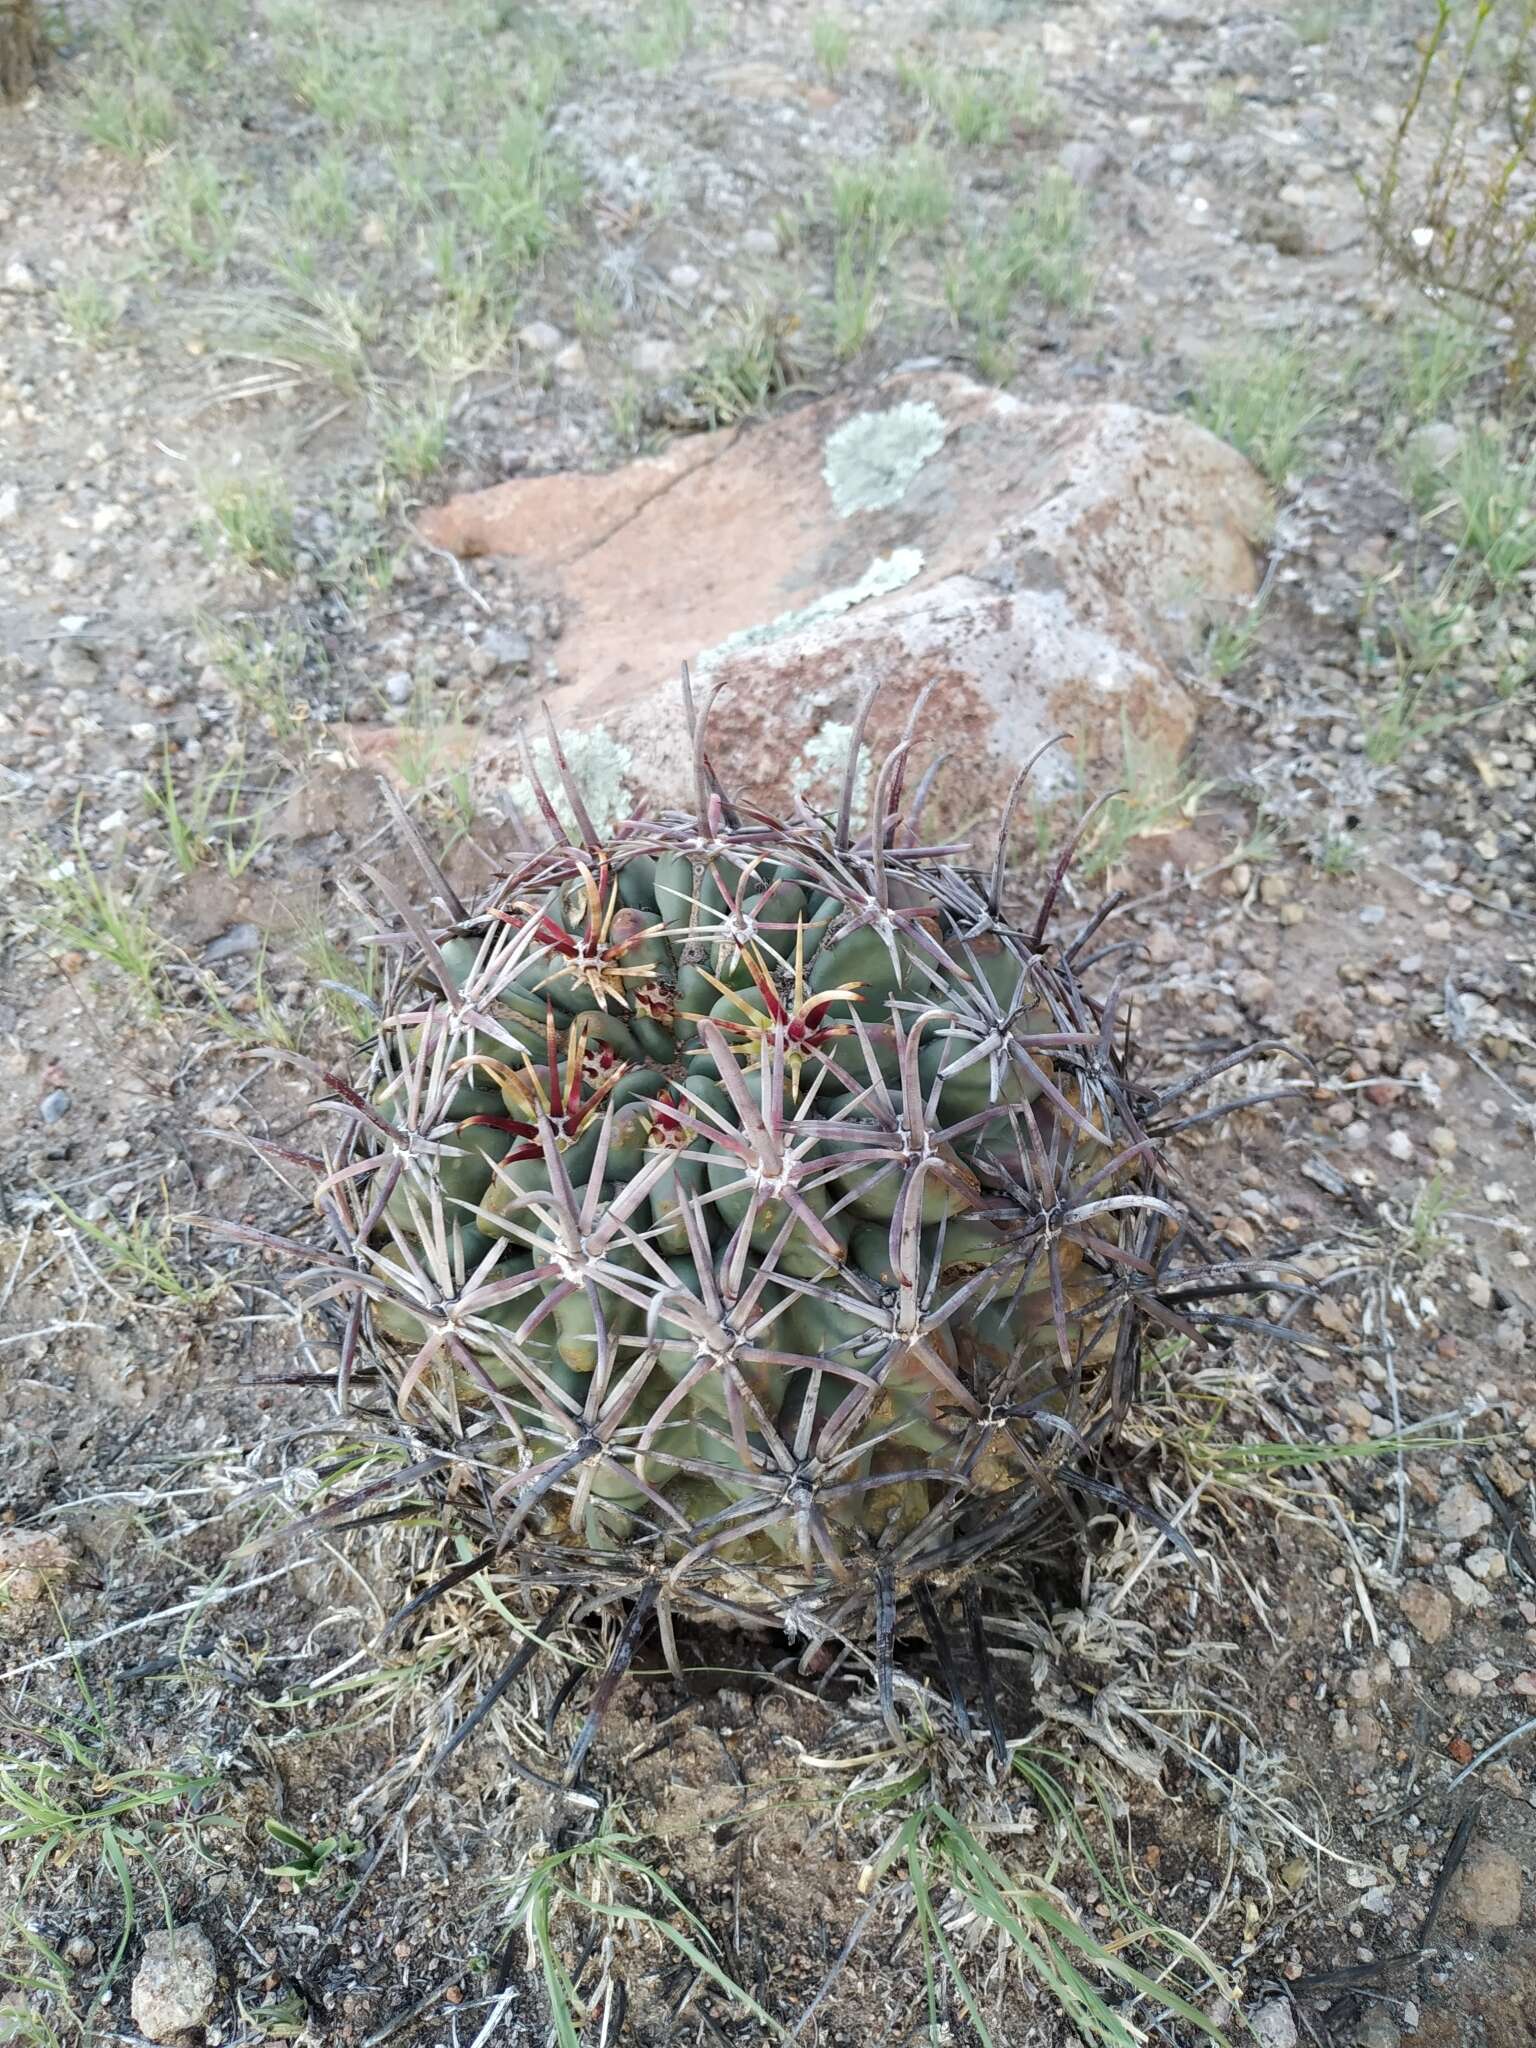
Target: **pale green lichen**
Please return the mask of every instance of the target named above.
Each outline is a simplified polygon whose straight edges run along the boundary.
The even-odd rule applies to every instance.
[[[907,401],[886,411],[858,414],[830,435],[825,445],[823,475],[839,517],[892,507],[902,500],[924,466],[942,447],[947,430],[942,416],[932,403]]]
[[[830,792],[840,787],[854,739],[853,726],[843,722],[829,721],[818,729],[806,743],[789,776],[791,791],[815,804],[825,802]],[[851,817],[855,827],[867,821],[872,770],[867,749],[861,756],[855,779]]]
[[[885,595],[903,587],[920,573],[924,559],[921,549],[901,547],[887,556],[877,557],[855,584],[834,589],[801,608],[778,615],[770,621],[740,630],[700,655],[695,670],[702,676],[730,655],[783,639],[807,626],[841,614],[874,597]]]
[[[600,726],[563,732],[560,739],[570,771],[598,831],[607,831],[633,811],[632,794],[628,778],[633,758],[630,750]],[[533,767],[558,813],[573,824],[553,752],[547,738],[535,737],[532,742]],[[536,824],[539,816],[535,791],[526,775],[516,775],[504,785],[509,800],[530,824]]]

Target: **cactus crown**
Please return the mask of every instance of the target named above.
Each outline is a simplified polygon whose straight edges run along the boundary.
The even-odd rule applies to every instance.
[[[1026,926],[1004,915],[1002,852],[989,875],[917,839],[924,787],[902,808],[915,717],[876,779],[868,827],[852,829],[853,760],[837,814],[778,819],[730,805],[715,782],[696,721],[697,808],[596,833],[566,775],[572,832],[533,778],[551,837],[468,908],[423,853],[447,921],[429,922],[378,877],[401,922],[367,1080],[332,1084],[342,1134],[315,1171],[333,1246],[319,1255],[325,1288],[352,1296],[343,1376],[364,1357],[385,1383],[413,1447],[412,1476],[453,1474],[454,1507],[495,1557],[514,1547],[530,1580],[747,1620],[787,1622],[813,1635],[891,1630],[896,1601],[938,1579],[946,1586],[1046,1513],[1064,1485],[1111,1492],[1081,1468],[1131,1400],[1147,1335],[1222,1322],[1194,1305],[1235,1287],[1212,1263],[1159,1155],[1172,1099],[1140,1099],[1128,1079],[1114,1008],[1081,985],[1095,920],[1070,944],[1048,938],[1068,849]]]

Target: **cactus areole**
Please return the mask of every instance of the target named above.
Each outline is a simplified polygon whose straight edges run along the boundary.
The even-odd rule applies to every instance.
[[[316,1167],[323,1290],[351,1298],[342,1375],[381,1380],[398,1415],[414,1487],[435,1487],[444,1515],[535,1583],[643,1601],[646,1610],[779,1624],[813,1638],[887,1630],[898,1603],[955,1585],[983,1560],[1037,1528],[1066,1489],[1113,1492],[1091,1476],[1092,1456],[1133,1399],[1149,1333],[1197,1333],[1195,1302],[1235,1291],[1230,1263],[1214,1270],[1159,1153],[1169,1111],[1128,1085],[1113,1007],[1081,984],[1099,918],[1070,941],[1052,935],[1065,854],[1022,921],[1005,914],[1002,850],[987,871],[917,839],[926,783],[907,794],[911,730],[875,773],[865,819],[853,817],[861,718],[839,810],[772,818],[723,795],[707,760],[707,706],[694,725],[698,808],[595,832],[555,745],[571,827],[533,778],[550,841],[466,907],[422,850],[436,906],[418,911],[377,878],[399,919],[370,1072],[350,1086],[329,1078],[336,1143]]]

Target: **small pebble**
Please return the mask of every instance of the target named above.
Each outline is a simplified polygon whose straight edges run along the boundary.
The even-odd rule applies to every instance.
[[[64,1118],[71,1109],[72,1099],[68,1091],[60,1088],[51,1091],[43,1098],[40,1107],[40,1113],[43,1123],[50,1125],[55,1124]]]

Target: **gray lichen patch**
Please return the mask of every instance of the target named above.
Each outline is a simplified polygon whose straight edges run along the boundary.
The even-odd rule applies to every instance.
[[[561,742],[571,774],[598,831],[606,831],[631,813],[634,795],[628,777],[634,760],[629,749],[600,726],[563,733]],[[549,741],[541,736],[532,741],[533,768],[559,815],[570,818],[557,766]],[[506,795],[525,820],[538,821],[536,793],[526,775],[512,778],[505,786]]]
[[[922,469],[943,445],[946,433],[944,418],[930,401],[908,401],[882,412],[860,413],[832,433],[825,444],[823,474],[839,518],[856,512],[886,509],[900,502]]]
[[[788,775],[792,793],[816,803],[826,803],[841,782],[855,734],[850,724],[831,720],[818,729],[806,743]],[[856,766],[851,821],[856,826],[862,826],[868,818],[872,772],[867,749]]]
[[[924,559],[921,549],[907,547],[874,559],[855,584],[835,588],[801,608],[778,615],[767,622],[739,630],[700,654],[695,669],[702,676],[732,654],[781,640],[809,625],[839,615],[872,598],[889,594],[909,584],[922,570]]]

